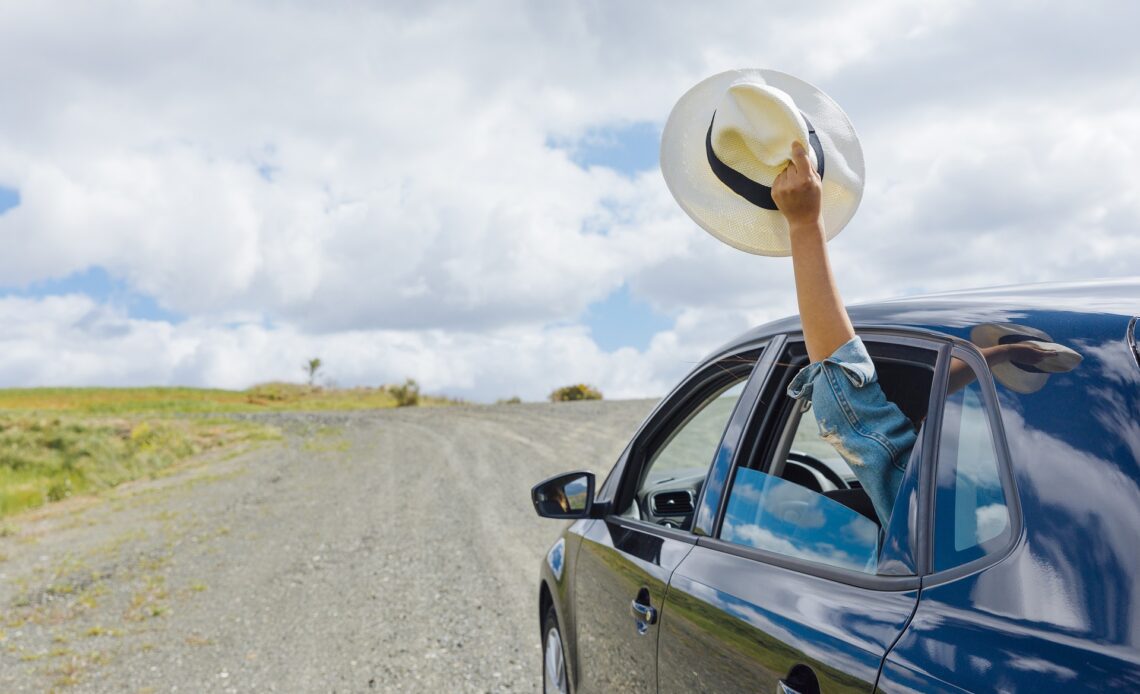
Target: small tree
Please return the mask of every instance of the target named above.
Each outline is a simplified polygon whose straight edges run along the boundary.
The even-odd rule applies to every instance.
[[[322,360],[315,357],[307,361],[304,368],[307,372],[308,380],[308,385],[311,386],[314,384],[315,378],[322,365]]]
[[[575,384],[556,389],[550,394],[549,399],[553,402],[588,400],[599,400],[603,399],[602,393],[597,389],[586,384]]]

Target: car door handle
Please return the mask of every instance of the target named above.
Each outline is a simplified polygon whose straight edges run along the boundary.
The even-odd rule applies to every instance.
[[[635,619],[648,625],[652,625],[656,623],[658,614],[656,609],[649,605],[644,604],[635,599],[631,603],[631,614]]]

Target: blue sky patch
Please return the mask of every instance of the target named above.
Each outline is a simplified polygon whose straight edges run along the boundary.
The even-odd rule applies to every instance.
[[[0,296],[8,297],[13,296],[36,298],[74,294],[84,294],[100,304],[110,304],[124,308],[130,318],[175,323],[183,321],[184,317],[161,307],[153,297],[134,291],[123,280],[113,276],[100,266],[93,266],[85,270],[73,273],[62,278],[52,279],[34,283],[24,288],[0,287]]]
[[[661,128],[655,123],[642,121],[620,126],[590,129],[582,139],[573,142],[555,141],[548,142],[549,146],[568,151],[572,161],[584,168],[592,166],[604,166],[630,176],[643,171],[658,168]]]
[[[19,191],[15,189],[0,186],[0,215],[17,206],[21,203],[21,197]]]
[[[672,327],[675,322],[668,317],[658,314],[647,303],[634,299],[631,295],[627,285],[623,285],[603,300],[592,304],[588,307],[582,321],[590,330],[593,338],[600,348],[608,352],[612,352],[623,347],[634,347],[642,352],[647,348],[652,337],[657,333]]]

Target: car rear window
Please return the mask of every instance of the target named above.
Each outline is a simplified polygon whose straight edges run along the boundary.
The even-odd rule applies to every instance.
[[[937,463],[937,483],[935,505],[934,570],[940,571],[964,564],[999,550],[1007,544],[1011,535],[1011,519],[1002,479],[997,443],[979,380],[975,379],[958,391],[948,395],[944,409]]]

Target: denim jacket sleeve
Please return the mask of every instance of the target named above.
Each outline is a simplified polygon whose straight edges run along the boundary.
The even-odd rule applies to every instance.
[[[913,425],[895,404],[887,400],[878,382],[874,365],[860,338],[856,337],[840,347],[828,358],[803,368],[789,385],[788,394],[795,399],[810,398],[822,438],[832,444],[848,464],[869,496],[883,527],[887,525],[910,453],[917,439]]]

